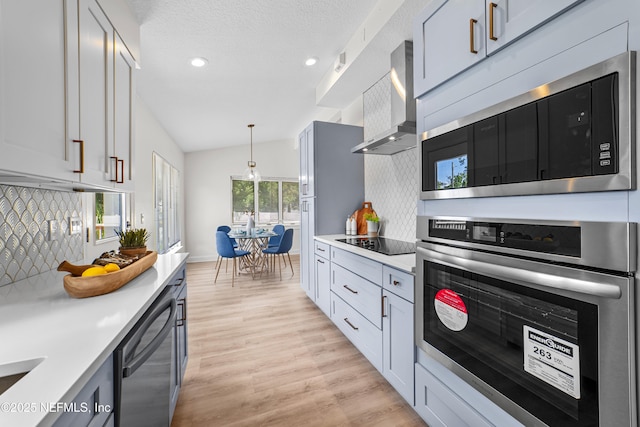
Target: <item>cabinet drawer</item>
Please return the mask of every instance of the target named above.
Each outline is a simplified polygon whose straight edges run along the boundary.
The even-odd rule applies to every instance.
[[[314,248],[315,254],[321,257],[326,259],[330,259],[330,251],[331,247],[327,244],[322,242],[316,241],[314,241]]]
[[[331,265],[331,290],[342,299],[380,329],[381,327],[382,292],[380,287],[345,269],[333,263]]]
[[[77,411],[71,411],[65,412],[53,423],[54,427],[97,426],[103,426],[107,422],[110,415],[114,408],[114,377],[113,358],[111,354],[99,369],[89,380],[72,402],[66,402],[73,408],[77,408]]]
[[[380,263],[352,253],[331,246],[331,261],[337,264],[372,282],[379,284],[381,282],[382,274],[382,265]]]
[[[414,276],[410,274],[390,267],[385,265],[383,268],[383,288],[411,302],[414,302]]]
[[[492,425],[469,406],[466,402],[461,399],[427,370],[420,365],[416,363],[415,368],[416,403],[415,408],[418,413],[430,426],[437,427],[455,426],[482,427],[491,427]]]
[[[331,295],[331,319],[343,333],[355,346],[372,364],[378,371],[382,372],[382,331],[372,324],[338,296],[332,292]]]

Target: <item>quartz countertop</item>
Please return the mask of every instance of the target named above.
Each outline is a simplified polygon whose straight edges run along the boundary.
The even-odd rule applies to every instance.
[[[127,333],[168,283],[174,273],[187,261],[188,253],[160,255],[153,266],[121,288],[109,294],[81,299],[71,298],[63,288],[63,276],[68,273],[53,271],[37,275],[0,288],[0,375],[7,375],[1,371],[4,365],[25,360],[42,360],[36,367],[0,396],[0,426],[24,427],[49,426],[62,414],[46,411],[46,405],[54,405],[59,402],[70,402],[114,350]]]
[[[381,263],[415,275],[415,267],[416,257],[415,253],[411,254],[395,255],[387,255],[352,245],[342,242],[338,242],[337,239],[341,239],[359,237],[368,237],[366,236],[329,235],[314,236],[314,238],[319,241],[344,250],[357,254]]]

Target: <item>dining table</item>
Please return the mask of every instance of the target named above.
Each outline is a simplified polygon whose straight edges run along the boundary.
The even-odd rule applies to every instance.
[[[240,262],[239,267],[240,271],[250,272],[254,277],[257,272],[261,272],[265,269],[268,269],[268,256],[261,251],[267,248],[269,239],[271,237],[277,236],[278,234],[268,229],[254,228],[249,232],[239,229],[233,229],[227,234],[232,238],[236,240],[238,244],[238,249],[249,251],[249,254],[240,258]]]

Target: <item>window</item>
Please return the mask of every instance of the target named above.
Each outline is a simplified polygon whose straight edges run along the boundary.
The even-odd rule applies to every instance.
[[[298,180],[269,178],[263,179],[256,184],[252,181],[246,181],[232,176],[231,181],[232,192],[232,223],[237,224],[246,223],[249,213],[255,213],[255,221],[260,224],[293,223],[300,221],[298,184]]]
[[[154,195],[155,216],[156,224],[156,247],[158,253],[165,253],[173,246],[180,242],[181,238],[180,233],[179,210],[179,183],[180,175],[178,170],[172,166],[157,153],[153,153]]]
[[[125,219],[125,195],[120,193],[95,193],[95,242],[103,240],[117,237],[115,230],[124,230],[126,226]]]

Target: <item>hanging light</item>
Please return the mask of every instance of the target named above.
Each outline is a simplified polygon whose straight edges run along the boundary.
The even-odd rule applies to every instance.
[[[256,167],[256,163],[253,159],[253,147],[252,136],[254,124],[249,124],[248,126],[250,129],[250,159],[247,163],[247,167],[243,174],[243,179],[246,180],[257,182],[261,179],[259,171]]]

